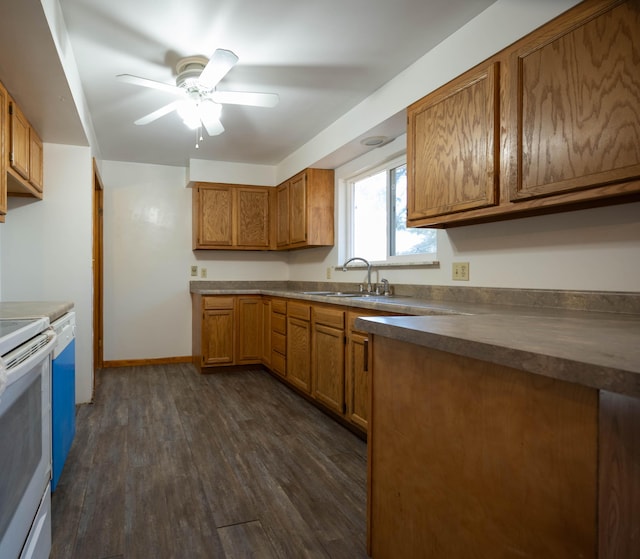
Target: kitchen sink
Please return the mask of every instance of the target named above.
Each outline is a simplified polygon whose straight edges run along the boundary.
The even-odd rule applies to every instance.
[[[386,299],[396,297],[396,295],[386,295],[373,293],[361,292],[353,292],[331,291],[302,291],[301,294],[310,295],[314,295],[330,297],[340,297],[363,298],[375,298]]]

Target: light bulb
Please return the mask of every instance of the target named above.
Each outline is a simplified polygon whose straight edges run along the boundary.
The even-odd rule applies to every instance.
[[[200,116],[197,103],[188,99],[186,99],[178,105],[177,111],[186,126],[193,130],[200,126]]]

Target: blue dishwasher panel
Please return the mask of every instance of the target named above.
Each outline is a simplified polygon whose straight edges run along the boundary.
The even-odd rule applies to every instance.
[[[52,483],[51,487],[53,492],[58,482],[67,456],[74,438],[76,429],[75,420],[75,337],[67,346],[52,362]]]

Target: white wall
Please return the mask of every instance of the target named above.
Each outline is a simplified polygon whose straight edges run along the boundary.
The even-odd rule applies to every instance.
[[[71,301],[75,305],[77,329],[76,338],[76,401],[81,403],[90,401],[93,389],[92,290],[92,162],[90,148],[44,143],[44,198],[41,202],[28,198],[10,198],[6,223],[0,226],[1,246],[0,270],[2,279],[1,300],[6,301]]]
[[[495,287],[640,292],[640,203],[629,204],[512,220],[496,223],[472,225],[438,231],[438,251],[439,269],[377,269],[373,276],[375,282],[384,277],[393,283]],[[324,280],[328,268],[341,265],[346,258],[345,233],[347,179],[379,163],[393,158],[406,147],[406,135],[392,143],[364,155],[336,170],[336,220],[337,244],[332,250],[313,249],[307,253],[292,253],[290,257],[290,280]],[[452,262],[470,262],[470,280],[466,282],[454,281],[451,276]],[[362,282],[365,276],[363,271],[344,272],[331,269],[333,281]]]
[[[186,187],[187,168],[103,161],[101,175],[104,186],[104,286],[104,357],[105,361],[148,359],[191,355],[191,307],[189,287],[191,264],[206,269],[208,280],[284,280],[288,279],[287,255],[279,253],[241,252],[195,252],[191,250],[192,228],[191,213],[192,191]]]

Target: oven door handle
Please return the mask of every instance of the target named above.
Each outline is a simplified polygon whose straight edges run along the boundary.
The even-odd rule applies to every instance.
[[[56,334],[51,329],[34,337],[26,343],[12,351],[6,354],[2,358],[6,367],[7,377],[7,387],[20,378],[26,372],[27,372],[45,356],[51,353],[56,340]]]

